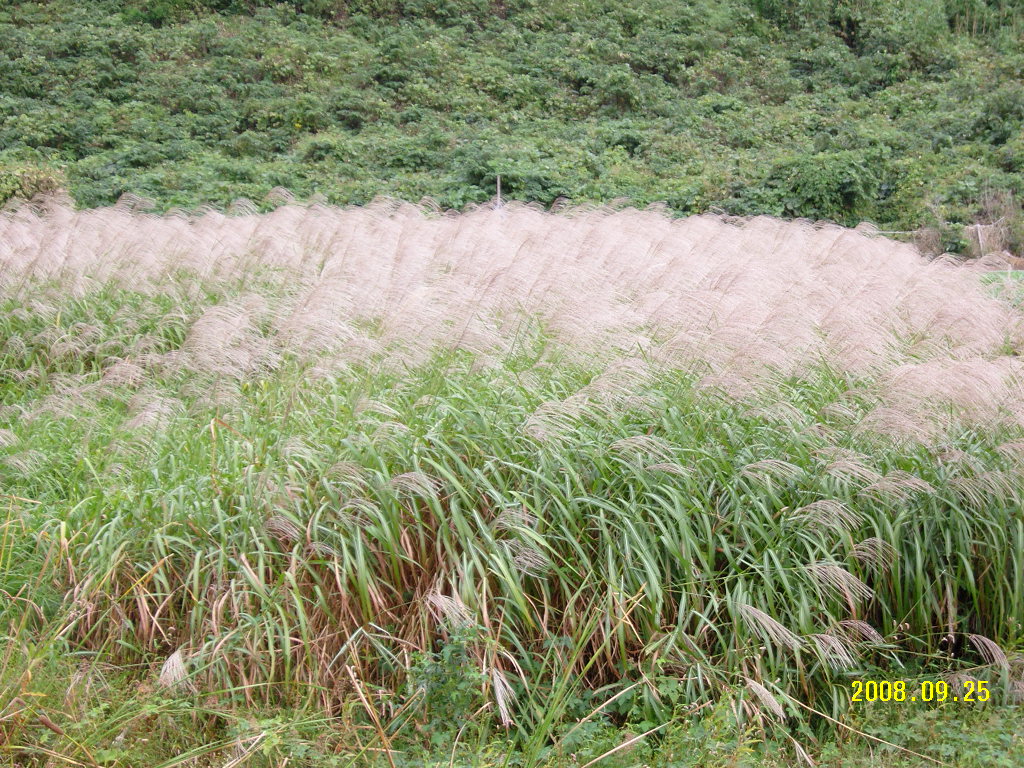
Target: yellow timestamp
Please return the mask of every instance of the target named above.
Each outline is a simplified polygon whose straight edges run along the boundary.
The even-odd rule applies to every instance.
[[[950,701],[955,702],[985,702],[990,700],[991,693],[988,687],[989,681],[968,679],[955,686],[941,680],[922,680],[918,681],[896,680],[851,680],[852,693],[851,702],[931,702],[938,703]]]

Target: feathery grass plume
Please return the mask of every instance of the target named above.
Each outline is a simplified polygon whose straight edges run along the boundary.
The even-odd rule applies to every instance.
[[[524,528],[535,529],[539,519],[522,504],[511,504],[503,507],[492,523],[492,529],[497,530],[508,530],[513,531]]]
[[[824,633],[825,634],[812,634],[810,637],[819,656],[828,666],[835,670],[849,669],[856,665],[856,660],[854,656],[854,650],[847,638],[841,635]]]
[[[428,593],[424,599],[438,621],[445,621],[453,627],[466,627],[471,626],[473,622],[471,613],[468,607],[457,593],[450,596],[435,590]]]
[[[790,402],[779,402],[768,405],[757,406],[743,411],[742,416],[747,419],[758,420],[783,424],[795,430],[803,430],[808,427],[808,423],[813,418]]]
[[[7,448],[12,447],[18,443],[18,437],[13,431],[0,428],[0,448]]]
[[[778,700],[764,685],[757,681],[749,678],[744,677],[744,682],[746,687],[753,695],[762,711],[766,711],[781,722],[787,719],[786,712],[782,705]]]
[[[862,640],[874,644],[884,644],[884,637],[873,627],[869,624],[861,620],[853,619],[840,620],[838,627],[849,635],[853,635]]]
[[[441,488],[441,481],[424,472],[416,471],[411,471],[393,476],[389,483],[397,492],[426,497],[436,496]]]
[[[801,507],[790,513],[788,517],[794,520],[802,522],[816,528],[820,527],[830,529],[838,532],[847,533],[859,527],[863,522],[862,516],[839,501],[830,499],[822,499]]]
[[[316,467],[320,462],[320,450],[305,437],[298,435],[294,435],[284,439],[279,446],[280,455],[289,462],[297,466],[310,469]]]
[[[516,693],[509,682],[505,673],[494,666],[492,670],[491,678],[494,697],[502,726],[507,728],[513,725],[512,707],[517,699]]]
[[[550,401],[540,404],[536,409],[526,420],[523,425],[523,432],[530,437],[542,442],[573,433],[584,411],[584,404],[579,400],[566,400],[564,401]]]
[[[852,457],[843,457],[830,462],[824,468],[825,473],[844,481],[853,480],[870,484],[881,481],[883,475],[864,464],[862,460]]]
[[[259,208],[254,202],[246,198],[238,198],[231,202],[227,210],[228,216],[245,216],[243,215],[253,216],[259,214]]]
[[[878,406],[866,414],[857,424],[856,434],[874,434],[896,440],[924,445],[932,444],[948,427],[935,413],[927,414],[916,408],[912,409],[893,406]]]
[[[23,337],[17,333],[11,333],[4,341],[0,349],[3,353],[13,359],[19,359],[25,356],[29,348]],[[23,322],[25,318],[18,316],[21,314],[17,308],[10,314]]]
[[[969,367],[1002,345],[1005,328],[1015,326],[1011,307],[984,294],[970,273],[949,267],[925,267],[912,248],[853,232],[843,233],[760,217],[747,220],[705,216],[673,221],[657,211],[594,211],[555,216],[520,207],[495,212],[481,209],[453,218],[397,204],[379,209],[347,210],[286,205],[264,216],[144,217],[127,209],[91,211],[57,210],[42,218],[28,211],[5,214],[0,224],[5,286],[57,272],[84,286],[113,282],[149,291],[183,270],[212,285],[227,285],[255,270],[303,285],[296,300],[281,307],[283,324],[270,322],[282,345],[301,353],[317,348],[344,350],[353,328],[372,317],[386,337],[402,335],[414,357],[426,348],[479,337],[487,347],[494,341],[495,317],[479,307],[520,307],[525,314],[545,316],[556,337],[575,355],[616,354],[643,337],[652,348],[646,359],[688,368],[701,359],[721,373],[754,360],[792,374],[821,355],[841,370],[893,366],[893,327],[905,335],[940,340],[945,347],[963,353],[964,386],[970,385]],[[246,329],[236,306],[196,321],[185,357],[191,363],[243,370],[265,351]],[[1000,388],[998,364],[985,392]],[[651,341],[659,337],[686,340],[675,346]],[[758,382],[742,375],[733,390]],[[219,349],[227,353],[220,363],[207,353]],[[640,328],[665,329],[672,333],[637,333]],[[483,245],[488,258],[475,258]]]
[[[533,543],[517,539],[499,542],[509,554],[514,567],[527,576],[541,577],[550,569],[551,565],[547,556]]]
[[[975,508],[980,507],[993,500],[1004,502],[1019,503],[1020,495],[1020,482],[1017,473],[992,470],[979,472],[973,475],[950,478],[948,483],[958,496]]]
[[[967,467],[975,471],[982,471],[983,465],[979,459],[966,451],[951,447],[945,446],[941,446],[935,452],[935,458],[939,464],[946,465],[953,467],[960,466]]]
[[[739,614],[744,621],[744,625],[751,631],[761,637],[764,642],[772,645],[785,647],[793,651],[799,650],[803,645],[801,639],[775,619],[763,611],[753,606],[740,603],[738,607]]]
[[[862,407],[856,404],[846,402],[838,401],[824,406],[817,414],[820,419],[848,423],[855,422],[862,417]]]
[[[795,480],[801,478],[804,474],[804,470],[793,463],[777,459],[764,459],[744,466],[740,472],[742,476],[755,479],[763,482],[768,479],[783,480]]]
[[[180,414],[182,410],[182,403],[176,399],[151,392],[140,392],[133,396],[128,405],[129,418],[124,422],[124,428],[131,431],[143,429],[150,429],[157,430],[166,428],[173,418]]]
[[[672,462],[658,462],[644,467],[645,471],[653,473],[663,473],[683,477],[692,476],[694,469]]]
[[[650,380],[653,372],[652,367],[646,361],[635,358],[625,358],[609,364],[601,373],[596,376],[581,390],[581,394],[610,402],[635,396],[643,385]]]
[[[798,758],[809,768],[814,768],[817,764],[811,757],[803,746],[794,738],[790,737],[790,741]]]
[[[81,663],[71,676],[63,700],[63,706],[69,710],[84,714],[84,710],[95,689],[99,689],[105,694],[113,690],[105,672],[116,672],[116,667],[110,664],[94,663]]]
[[[838,564],[820,562],[808,565],[806,569],[816,584],[824,591],[843,598],[851,608],[859,601],[866,601],[874,598],[874,591],[866,584],[854,575]]]
[[[366,480],[362,466],[356,462],[344,460],[334,462],[327,470],[326,477],[330,480],[336,482],[346,487],[357,489],[365,488]]]
[[[376,425],[372,433],[366,436],[366,442],[375,447],[381,449],[390,448],[396,451],[400,451],[405,442],[410,431],[409,425],[395,421],[385,421]]]
[[[185,665],[184,648],[179,648],[168,657],[161,667],[158,679],[158,685],[173,691],[183,690],[194,694],[196,689],[193,683],[188,678],[188,673]]]
[[[870,496],[880,500],[890,499],[906,503],[915,493],[934,493],[934,488],[927,482],[906,472],[896,469],[858,491],[858,496]]]
[[[129,360],[117,360],[105,368],[102,377],[102,383],[112,386],[139,387],[145,379],[145,369]]]
[[[1006,358],[988,359],[978,356],[965,359],[940,358],[904,364],[891,371],[883,385],[887,390],[887,399],[891,402],[906,402],[912,407],[917,402],[944,403],[955,409],[960,417],[965,417],[978,422],[994,417],[1010,398],[1024,368],[1020,361]]]
[[[280,205],[287,205],[296,203],[295,197],[288,189],[278,186],[271,189],[264,197],[264,201],[271,204]]]
[[[668,440],[652,435],[641,434],[618,439],[609,446],[612,451],[627,458],[642,457],[651,457],[660,461],[658,463],[668,463],[674,458],[675,448]]]
[[[989,638],[978,634],[971,634],[967,636],[971,643],[987,663],[998,667],[1005,670],[1009,670],[1010,666],[1009,662],[1005,653],[1000,646]]]
[[[966,683],[977,684],[979,679],[973,675],[965,672],[952,671],[942,675],[942,678],[949,684],[952,689],[958,689],[962,690]]]
[[[284,545],[290,545],[305,538],[305,531],[293,520],[281,514],[276,514],[266,520],[264,524],[264,530],[270,535]]]
[[[850,552],[851,556],[867,567],[878,573],[882,573],[888,571],[898,558],[898,553],[893,545],[878,537],[869,537],[857,543]]]
[[[39,451],[33,449],[23,451],[0,458],[0,461],[7,467],[15,473],[23,477],[31,477],[39,473],[43,468],[47,461],[46,455]]]
[[[318,558],[326,560],[339,560],[342,556],[342,551],[337,547],[323,541],[313,541],[308,543],[305,549],[305,553],[312,558]]]
[[[379,415],[396,420],[402,418],[401,414],[395,409],[383,402],[375,399],[363,397],[358,400],[353,408],[353,415],[372,414]]]
[[[1008,441],[997,446],[995,450],[1001,455],[1012,460],[1019,462],[1024,462],[1024,440],[1018,440],[1016,441]]]
[[[350,517],[356,520],[364,520],[379,516],[381,511],[380,507],[374,502],[368,499],[360,498],[355,498],[348,501],[338,509],[338,513],[346,517]]]
[[[250,295],[234,302],[209,308],[192,324],[181,347],[182,364],[198,372],[237,378],[243,378],[261,369],[274,367],[277,355],[258,329],[258,325],[268,312],[265,299],[258,295]]]

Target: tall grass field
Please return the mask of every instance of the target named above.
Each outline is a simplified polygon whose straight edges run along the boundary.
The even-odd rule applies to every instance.
[[[0,736],[0,759],[17,766],[99,766],[728,765],[829,763],[836,738],[888,755],[880,764],[958,764],[958,757],[874,735],[849,698],[853,679],[990,680],[991,702],[945,710],[954,720],[1015,711],[1024,692],[1024,521],[1021,511],[1024,446],[1024,322],[1017,283],[987,263],[932,259],[863,227],[704,216],[674,219],[657,210],[488,206],[458,214],[384,200],[359,209],[288,203],[273,211],[151,215],[133,198],[114,207],[79,211],[55,201],[0,212]],[[1008,766],[1024,761],[1020,734],[997,750]]]

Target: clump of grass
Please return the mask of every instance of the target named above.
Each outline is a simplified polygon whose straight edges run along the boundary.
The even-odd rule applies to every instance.
[[[585,716],[587,695],[632,702],[622,716],[654,724],[738,695],[746,718],[769,728],[808,707],[838,717],[845,705],[845,679],[866,667],[923,659],[936,670],[991,665],[1012,689],[1016,667],[1008,661],[1024,618],[1024,528],[1019,521],[1020,315],[964,268],[922,260],[911,248],[855,231],[767,220],[669,219],[655,212],[547,214],[522,206],[437,217],[405,205],[360,209],[285,206],[270,214],[163,219],[121,209],[6,213],[0,218],[0,324],[0,472],[8,513],[3,552],[20,551],[32,568],[2,559],[9,636],[47,648],[130,669],[177,696],[196,697],[210,713],[271,706],[309,708],[353,722],[356,753],[389,757],[440,717],[478,724],[454,740],[510,731],[530,762],[540,759],[562,719]],[[460,712],[437,712],[444,698],[416,683],[447,645],[478,672],[452,690]],[[6,690],[24,699],[27,669],[11,657],[4,668]],[[69,741],[63,748],[75,759],[93,759]]]

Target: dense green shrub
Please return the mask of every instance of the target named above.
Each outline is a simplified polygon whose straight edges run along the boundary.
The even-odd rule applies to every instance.
[[[59,170],[51,167],[26,165],[8,167],[0,166],[0,204],[4,203],[13,198],[30,199],[38,195],[52,194],[66,187],[67,183],[63,173]]]
[[[817,219],[826,219],[853,224],[872,215],[874,203],[879,193],[878,157],[861,151],[841,150],[801,156],[777,162],[759,185],[741,191],[739,197],[746,212],[766,211],[778,216],[799,216]]]
[[[153,196],[159,207],[227,204],[240,195],[261,199],[276,185],[319,192],[335,203],[363,202],[383,193],[457,206],[492,198],[501,173],[504,195],[548,203],[562,196],[581,202],[627,198],[637,205],[664,201],[681,213],[723,208],[740,212],[835,218],[849,224],[866,215],[892,230],[972,222],[986,187],[1015,189],[1024,111],[1024,62],[1012,26],[1024,15],[1015,3],[893,2],[874,0],[703,0],[684,4],[655,0],[627,6],[603,0],[551,6],[528,0],[321,0],[141,0],[79,4],[58,0],[45,4],[15,2],[1,8],[0,164],[65,166],[72,194],[81,205],[111,203],[126,191]],[[963,25],[983,4],[992,32],[988,37]]]

